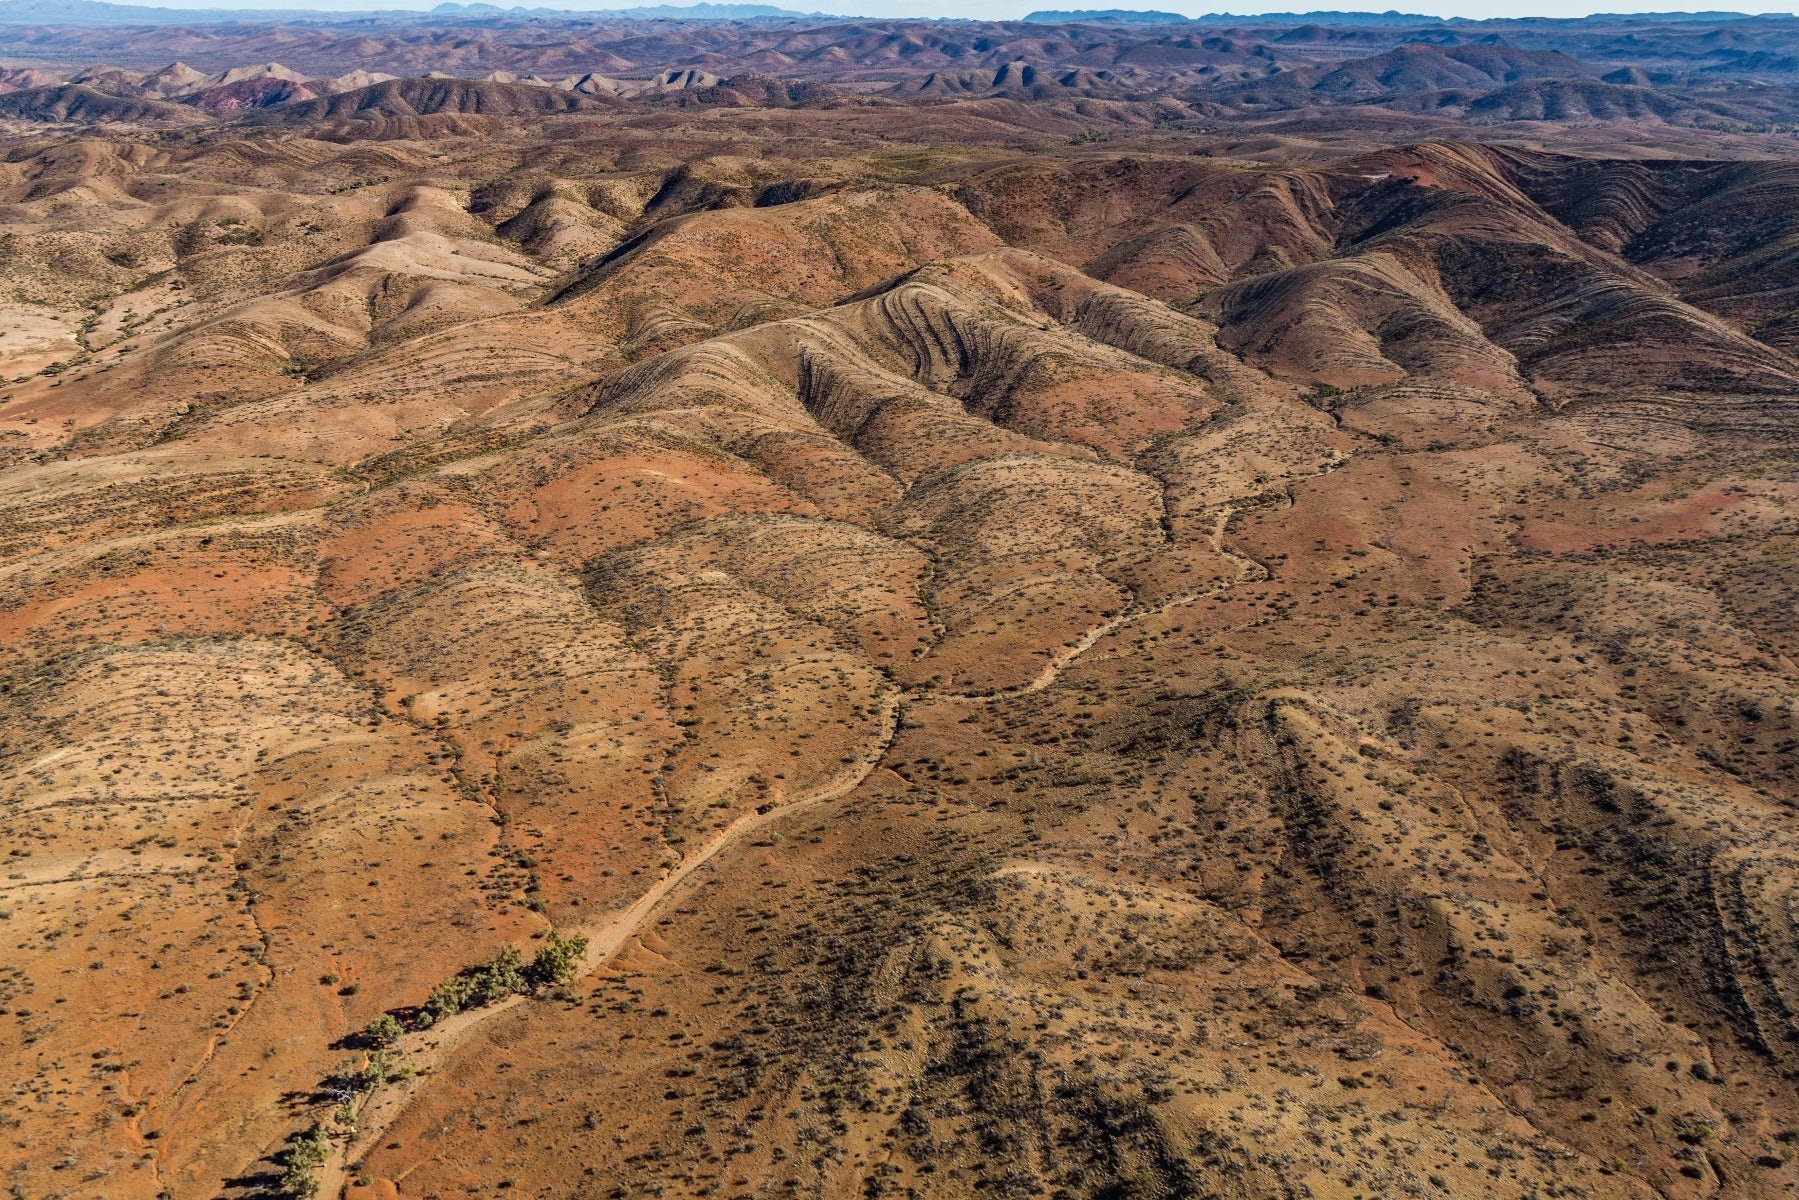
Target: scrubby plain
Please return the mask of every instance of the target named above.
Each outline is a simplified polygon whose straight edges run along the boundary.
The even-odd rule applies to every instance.
[[[1408,139],[1390,107],[1218,123],[1167,100],[967,95],[875,104],[768,94],[695,105],[528,85],[461,81],[441,110],[348,118],[327,100],[285,100],[252,122],[146,113],[11,125],[0,175],[0,854],[0,1176],[14,1197],[873,1197],[1779,1197],[1799,1186],[1799,738],[1793,722],[1798,653],[1799,156],[1778,131],[1564,120]]]

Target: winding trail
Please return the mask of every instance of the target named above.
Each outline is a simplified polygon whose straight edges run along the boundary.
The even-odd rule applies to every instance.
[[[738,817],[674,867],[627,908],[602,925],[569,930],[589,938],[589,946],[577,977],[582,979],[605,966],[633,938],[660,905],[696,871],[733,844],[784,819],[839,799],[855,790],[881,762],[897,731],[904,698],[896,688],[885,697],[877,735],[856,761],[834,779],[780,806]],[[319,1171],[319,1196],[340,1198],[348,1180],[348,1165],[379,1140],[404,1111],[431,1072],[449,1058],[480,1025],[527,1001],[525,995],[514,995],[502,1001],[455,1015],[424,1030],[404,1035],[394,1047],[415,1074],[375,1091],[357,1114],[358,1134],[336,1149]]]
[[[1196,592],[1182,594],[1150,607],[1128,609],[1090,630],[1074,642],[1064,646],[1036,676],[1026,684],[986,693],[946,693],[923,691],[913,693],[913,699],[953,700],[968,703],[990,703],[1032,695],[1050,686],[1072,665],[1102,640],[1123,627],[1231,590],[1254,578],[1265,578],[1268,572],[1261,564],[1223,548],[1223,534],[1237,506],[1226,504],[1221,507],[1210,536],[1214,552],[1237,563],[1238,571],[1235,577]]]
[[[1065,671],[1102,640],[1123,627],[1224,592],[1268,573],[1259,563],[1224,549],[1223,535],[1236,506],[1223,505],[1210,534],[1214,552],[1238,563],[1237,574],[1208,588],[1174,597],[1152,607],[1127,610],[1105,621],[1059,651],[1031,681],[1010,689],[983,694],[889,691],[884,701],[876,736],[855,762],[832,780],[780,806],[746,814],[731,822],[665,874],[630,906],[602,925],[570,930],[589,939],[589,947],[577,978],[584,978],[607,965],[641,929],[661,904],[698,870],[738,842],[782,820],[845,797],[863,783],[884,758],[897,733],[906,703],[937,700],[985,704],[1032,695],[1053,685]],[[357,1114],[357,1134],[336,1147],[319,1172],[319,1195],[336,1200],[345,1193],[351,1163],[379,1142],[438,1067],[448,1060],[482,1024],[529,1000],[524,994],[463,1012],[421,1031],[404,1035],[395,1046],[414,1074],[374,1091]]]

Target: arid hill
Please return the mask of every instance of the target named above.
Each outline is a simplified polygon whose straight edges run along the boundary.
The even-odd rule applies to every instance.
[[[204,121],[204,116],[191,109],[146,97],[124,96],[76,84],[58,84],[49,86],[19,89],[0,95],[0,120],[15,120],[83,124],[158,122],[196,123]]]
[[[1093,20],[929,23],[811,18],[699,21],[455,12],[413,18],[194,23],[176,28],[155,21],[43,26],[0,22],[0,52],[25,65],[0,72],[0,88],[70,83],[123,98],[173,100],[229,120],[278,105],[303,124],[346,109],[332,97],[402,76],[410,93],[428,76],[693,106],[829,106],[991,95],[1032,101],[1157,100],[1173,119],[1252,117],[1273,109],[1391,107],[1474,123],[1629,121],[1699,125],[1718,130],[1790,131],[1799,118],[1799,21],[1718,14],[1715,21],[1612,17],[1444,23],[1420,17],[1338,27],[1273,18],[1197,22]],[[571,102],[472,91],[397,98],[389,88],[373,105],[387,118],[486,110],[568,111]],[[90,103],[83,110],[15,107],[10,116],[41,120],[149,120],[153,109],[114,117]]]
[[[17,65],[0,103],[0,639],[0,1170],[16,1196],[69,1198],[428,1197],[1570,1197],[1769,1200],[1799,1187],[1799,731],[1799,153],[1769,80],[1715,91],[1691,74],[1753,45],[1730,22],[1600,21],[1479,28],[1297,23],[1233,32],[1183,25],[596,21],[580,45],[555,21],[5,30],[42,50],[79,43],[121,66]]]

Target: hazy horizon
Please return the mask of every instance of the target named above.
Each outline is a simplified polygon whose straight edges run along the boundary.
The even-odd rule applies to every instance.
[[[975,6],[944,0],[836,0],[824,5],[778,0],[744,0],[823,15],[889,18],[1012,20],[1043,9],[1121,8],[1131,11],[1163,11],[1193,17],[1227,14],[1248,17],[1321,11],[1372,13],[1392,11],[1437,18],[1494,19],[1544,18],[1565,19],[1604,14],[1651,15],[1717,11],[1750,15],[1799,15],[1799,4],[1769,6],[1753,4],[1718,9],[1626,0],[1572,5],[1552,12],[1531,4],[1493,3],[1487,4],[1419,2],[1387,5],[1304,5],[1269,3],[1166,3],[1117,5],[1101,1],[1090,5],[1034,3],[1029,0],[998,0]],[[113,0],[132,6],[236,12],[303,11],[346,13],[389,11],[430,11],[442,0],[268,0],[264,2],[220,3],[215,0],[151,0],[137,5],[128,0]],[[523,0],[519,7],[557,9],[573,13],[593,13],[655,6],[656,0],[643,4],[582,2],[578,0]],[[505,9],[514,6],[511,0],[485,0]]]

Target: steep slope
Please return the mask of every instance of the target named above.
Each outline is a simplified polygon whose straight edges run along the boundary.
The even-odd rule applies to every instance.
[[[1503,45],[1471,45],[1451,46],[1412,44],[1348,63],[1321,77],[1310,87],[1311,92],[1340,102],[1352,98],[1370,98],[1397,93],[1427,92],[1460,87],[1513,84],[1523,80],[1580,78],[1589,72],[1578,60],[1557,52],[1532,51]]]
[[[556,294],[555,303],[581,315],[634,355],[666,349],[722,329],[742,326],[833,302],[921,262],[994,244],[994,236],[959,206],[930,190],[910,186],[851,189],[816,199],[762,208],[736,207],[730,195],[704,189],[686,203],[726,206],[661,222],[618,247]],[[672,177],[649,203],[652,209],[667,205],[686,179]]]
[[[123,97],[77,84],[61,84],[43,87],[21,89],[0,96],[0,118],[44,122],[96,123],[153,122],[198,122],[201,118],[190,109],[152,99]]]
[[[293,101],[256,119],[259,124],[301,125],[333,120],[372,121],[382,119],[454,114],[503,117],[591,110],[603,107],[599,101],[588,95],[531,85],[484,82],[449,78],[393,79],[333,95]]]

